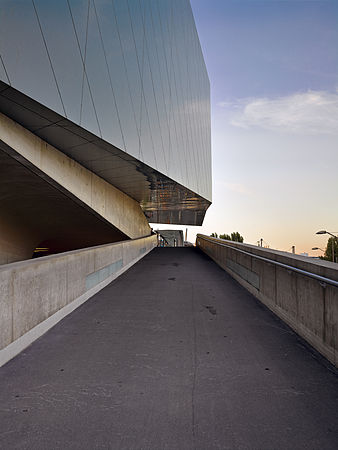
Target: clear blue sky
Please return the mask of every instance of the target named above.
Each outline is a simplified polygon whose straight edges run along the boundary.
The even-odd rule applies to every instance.
[[[256,97],[284,95],[308,89],[318,90],[335,88],[337,84],[338,1],[304,1],[294,0],[288,1],[266,0],[191,0],[196,23],[212,85],[212,100],[217,103],[220,98],[231,100],[246,97]]]
[[[189,227],[189,239],[193,241],[195,232],[218,233],[237,231],[244,235],[246,242],[255,243],[261,236],[273,248],[288,250],[295,244],[297,252],[310,252],[313,246],[324,247],[327,237],[313,234],[319,229],[338,230],[338,0],[191,0],[194,15],[211,83],[213,170],[213,205],[209,208],[203,227]]]

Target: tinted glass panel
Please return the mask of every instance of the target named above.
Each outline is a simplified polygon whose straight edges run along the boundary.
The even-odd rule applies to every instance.
[[[211,168],[209,82],[189,1],[185,0],[59,0],[1,0],[0,31],[0,79],[105,140],[163,173],[207,199],[211,200]]]

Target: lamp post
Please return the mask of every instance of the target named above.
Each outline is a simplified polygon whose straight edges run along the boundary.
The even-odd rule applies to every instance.
[[[319,250],[323,252],[325,255],[325,251],[322,249],[318,247],[313,247],[312,250]]]
[[[321,230],[315,233],[318,234],[328,234],[334,238],[333,240],[332,238],[332,262],[335,262],[335,254],[334,249],[335,247],[334,242],[336,239],[338,243],[338,237],[333,234],[332,233],[325,230]]]
[[[322,252],[326,252],[324,250],[318,247],[313,247],[312,250],[321,250]]]

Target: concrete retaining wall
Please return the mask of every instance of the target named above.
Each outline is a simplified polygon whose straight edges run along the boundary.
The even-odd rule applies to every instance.
[[[300,256],[274,250],[207,237],[207,238],[197,234],[196,245],[249,291],[284,321],[323,355],[335,365],[338,366],[338,288],[264,261],[255,258],[249,255],[238,252],[235,248],[284,264],[337,281],[338,281],[338,265],[330,262],[315,260]],[[225,244],[233,248],[222,247],[220,243]]]
[[[89,248],[1,266],[0,273],[0,366],[12,358],[64,317],[125,271],[154,248],[157,244],[157,236],[153,235],[148,237]]]

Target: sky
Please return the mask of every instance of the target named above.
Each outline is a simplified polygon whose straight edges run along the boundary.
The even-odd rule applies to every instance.
[[[305,252],[317,257],[321,251],[311,251],[312,247],[325,248],[328,236],[316,235],[316,231],[324,229],[338,234],[338,0],[190,0],[211,84],[213,187],[213,202],[208,210],[202,227],[188,227],[188,240],[194,241],[196,233],[229,233],[239,231],[244,237],[244,241],[255,245],[261,237],[269,247],[290,252],[294,244],[298,253]],[[186,228],[174,226],[170,228]]]

